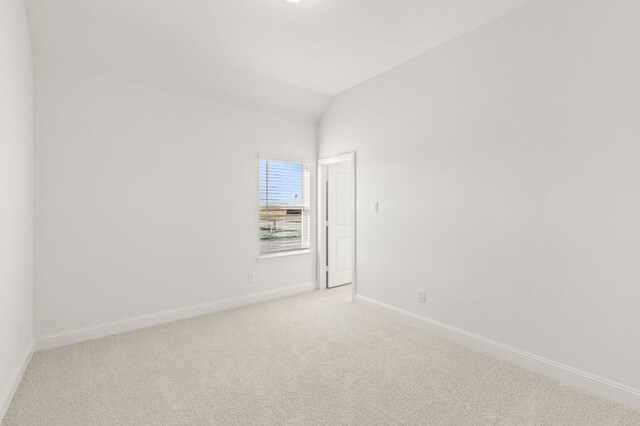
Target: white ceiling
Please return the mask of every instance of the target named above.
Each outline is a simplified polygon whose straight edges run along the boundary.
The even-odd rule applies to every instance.
[[[96,71],[107,72],[202,96],[226,97],[230,100],[263,103],[275,102],[279,108],[296,109],[305,115],[318,116],[330,97],[527,3],[532,0],[304,0],[295,4],[280,0],[27,0],[36,61],[46,59],[85,67]]]

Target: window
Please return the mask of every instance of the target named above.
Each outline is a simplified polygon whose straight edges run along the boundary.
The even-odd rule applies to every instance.
[[[299,250],[309,249],[310,245],[310,173],[308,164],[297,162],[275,160],[259,158],[259,215],[260,255],[264,255]]]

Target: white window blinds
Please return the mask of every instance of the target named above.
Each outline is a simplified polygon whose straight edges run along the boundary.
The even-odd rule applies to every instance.
[[[310,248],[310,173],[308,164],[303,163],[265,159],[261,158],[259,162],[259,216],[260,254],[269,254],[288,251],[306,249]]]

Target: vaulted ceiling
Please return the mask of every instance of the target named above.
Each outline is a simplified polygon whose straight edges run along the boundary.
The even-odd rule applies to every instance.
[[[284,0],[27,0],[36,64],[54,62],[118,76],[199,96],[272,107],[317,118],[332,96],[523,5],[532,0],[303,0],[298,3],[290,3]]]

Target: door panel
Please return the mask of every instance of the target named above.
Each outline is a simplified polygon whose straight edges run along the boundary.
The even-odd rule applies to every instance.
[[[336,210],[336,225],[341,226],[351,226],[352,217],[351,180],[351,173],[336,172],[335,177],[336,181],[334,190],[336,194],[335,202],[338,208]]]
[[[334,287],[352,282],[353,256],[353,217],[352,212],[353,206],[352,179],[350,161],[328,165],[327,203],[328,225],[327,246],[328,274],[327,287]]]
[[[336,245],[336,258],[335,273],[349,272],[350,274],[352,268],[351,259],[352,252],[351,241],[351,237],[341,237],[337,238]]]

